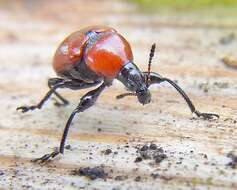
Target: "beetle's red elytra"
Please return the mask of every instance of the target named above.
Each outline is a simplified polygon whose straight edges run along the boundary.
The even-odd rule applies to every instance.
[[[113,80],[118,80],[124,85],[129,92],[118,96],[117,99],[120,99],[126,96],[136,96],[139,102],[143,105],[147,104],[151,102],[151,95],[149,87],[154,84],[158,84],[163,82],[167,82],[173,86],[184,99],[188,105],[192,113],[205,119],[211,119],[214,117],[219,117],[219,115],[210,113],[202,113],[196,110],[194,105],[186,93],[173,81],[154,72],[151,72],[151,64],[155,51],[156,47],[154,43],[150,51],[148,70],[143,72],[137,67],[133,61],[133,54],[130,46],[127,40],[113,28],[106,26],[91,26],[70,34],[61,44],[60,44],[55,53],[53,61],[53,67],[59,78],[50,78],[48,81],[48,85],[50,89],[43,99],[36,105],[30,106],[21,106],[16,109],[25,112],[36,109],[41,109],[44,103],[54,94],[62,103],[57,102],[57,106],[66,106],[69,102],[59,94],[56,90],[60,88],[68,88],[74,90],[78,90],[98,86],[97,88],[88,92],[81,98],[79,103],[73,111],[67,121],[59,147],[51,153],[43,156],[32,161],[44,162],[60,154],[64,154],[64,148],[67,135],[73,119],[77,113],[83,112],[95,104],[100,94],[108,87],[112,85]]]
[[[60,45],[57,49],[54,57],[53,66],[55,72],[59,75],[64,72],[70,70],[74,65],[78,63],[83,55],[85,58],[85,63],[88,67],[90,69],[97,74],[107,78],[114,78],[120,70],[124,64],[133,61],[133,56],[131,48],[129,44],[117,31],[112,28],[103,26],[92,26],[73,33],[66,38]],[[97,34],[103,34],[92,44],[87,48],[85,52],[82,51],[92,36]]]
[[[86,57],[85,61],[88,67],[92,70],[99,75],[101,75],[108,78],[114,78],[118,73],[121,69],[123,65],[129,62],[133,62],[133,56],[131,48],[129,44],[120,34],[112,32],[108,32],[110,33],[106,34],[100,39],[92,46],[86,51],[85,55]],[[110,47],[112,46],[115,48],[107,48]]]

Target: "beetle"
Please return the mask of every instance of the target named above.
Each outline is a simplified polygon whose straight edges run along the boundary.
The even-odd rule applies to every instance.
[[[36,105],[30,106],[22,106],[17,108],[17,110],[21,110],[23,113],[32,110],[41,109],[43,105],[53,94],[62,102],[57,105],[67,105],[69,102],[59,94],[56,90],[60,88],[68,88],[74,90],[78,90],[98,86],[98,87],[86,93],[80,100],[78,106],[74,109],[66,123],[59,147],[52,152],[34,160],[35,161],[44,162],[60,154],[64,154],[64,147],[68,132],[73,119],[77,113],[82,112],[94,105],[99,95],[103,92],[105,88],[111,86],[114,79],[116,79],[122,83],[129,92],[117,96],[117,100],[127,96],[136,96],[139,102],[143,105],[150,103],[151,99],[151,94],[149,90],[149,87],[154,84],[158,84],[163,82],[167,82],[173,86],[184,99],[187,103],[192,113],[196,114],[196,116],[206,119],[211,119],[215,117],[219,118],[219,115],[210,113],[202,113],[198,111],[186,93],[173,81],[154,72],[151,72],[151,64],[155,51],[155,44],[152,45],[149,57],[148,71],[144,72],[140,71],[133,61],[133,54],[130,45],[126,39],[113,28],[106,26],[91,26],[75,32],[70,35],[60,44],[55,53],[53,60],[53,67],[56,73],[60,77],[56,78],[50,78],[48,81],[48,85],[50,89],[43,99]]]

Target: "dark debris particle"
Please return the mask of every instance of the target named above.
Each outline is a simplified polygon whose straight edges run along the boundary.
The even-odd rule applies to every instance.
[[[144,145],[140,150],[141,151],[146,151],[150,148],[149,147],[148,145]]]
[[[167,155],[162,152],[161,153],[159,152],[158,154],[154,155],[155,163],[159,164],[160,163],[165,159],[167,158]]]
[[[226,165],[228,166],[232,168],[232,169],[236,169],[237,167],[237,154],[236,156],[233,152],[229,152],[227,155],[227,157],[231,159],[231,161]]]
[[[0,172],[0,176],[4,175],[4,173],[1,169]]]
[[[137,176],[135,179],[136,182],[140,182],[141,180],[141,176]]]
[[[157,179],[160,175],[157,173],[152,173],[151,176],[153,179]]]
[[[97,131],[100,132],[103,130],[100,128],[98,128]]]
[[[92,167],[94,168],[86,167],[84,168],[82,167],[79,169],[72,170],[72,173],[70,174],[74,175],[85,176],[91,179],[92,180],[94,180],[98,178],[107,179],[105,178],[109,175],[104,171],[104,168],[100,166],[96,167]]]
[[[108,155],[112,153],[112,150],[110,149],[105,149],[107,150],[103,151],[105,155]]]
[[[121,175],[117,176],[115,178],[116,181],[122,181],[128,178],[128,176],[124,176]]]
[[[163,148],[161,147],[157,147],[157,145],[153,143],[149,144],[151,145],[146,144],[141,147],[143,148],[138,148],[137,154],[138,152],[139,154],[139,155],[135,160],[135,162],[139,162],[143,160],[143,159],[145,160],[149,159],[154,160],[156,164],[158,164],[162,162],[163,160],[167,158],[167,156],[164,152]]]
[[[134,162],[141,162],[143,160],[142,157],[138,156],[138,158],[137,156]]]
[[[71,149],[71,145],[67,145],[66,144],[65,149],[70,150]]]
[[[164,153],[163,147],[162,149],[161,147],[156,150],[160,153]]]
[[[151,144],[150,145],[150,149],[152,150],[156,150],[157,149],[157,145],[153,143]]]

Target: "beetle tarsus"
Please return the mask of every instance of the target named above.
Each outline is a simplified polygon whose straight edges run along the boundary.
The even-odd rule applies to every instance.
[[[195,114],[199,117],[201,117],[205,119],[213,119],[214,117],[219,118],[219,115],[218,114],[208,113],[202,113],[198,111],[194,111]]]
[[[32,162],[43,163],[50,161],[50,159],[55,157],[61,153],[59,151],[57,147],[52,153],[43,155],[42,157],[31,160]]]
[[[19,107],[15,110],[21,110],[23,114],[24,113],[27,112],[31,110],[31,111],[37,108],[40,109],[38,106],[23,106]]]

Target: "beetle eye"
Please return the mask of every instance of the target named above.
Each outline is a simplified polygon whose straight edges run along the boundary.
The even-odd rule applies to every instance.
[[[134,89],[135,85],[134,86],[131,82],[129,85],[128,83],[128,88],[130,89]]]
[[[135,81],[139,81],[140,79],[140,77],[136,74],[134,75],[132,75],[132,80]]]

